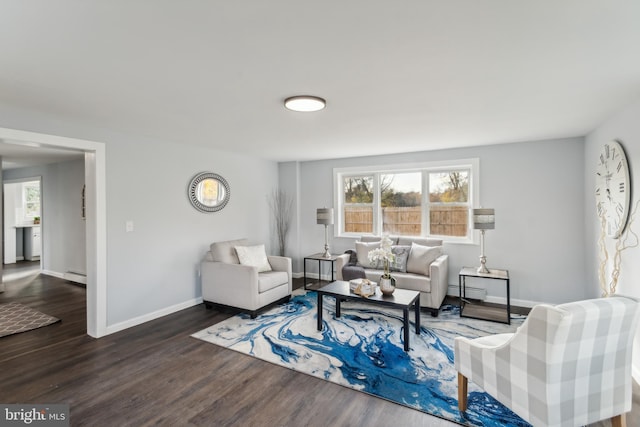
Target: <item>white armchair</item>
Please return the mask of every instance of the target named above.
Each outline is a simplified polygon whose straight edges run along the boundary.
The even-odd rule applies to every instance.
[[[292,291],[292,266],[290,258],[277,256],[266,256],[258,257],[258,261],[249,260],[241,264],[240,260],[236,251],[236,247],[254,249],[258,246],[249,246],[247,239],[236,240],[213,243],[201,265],[202,293],[205,306],[210,309],[214,305],[235,308],[249,312],[252,318],[256,317],[258,311],[274,304],[288,301]]]
[[[475,339],[455,338],[455,366],[458,372],[458,395],[459,409],[464,412],[472,403],[467,394],[468,378],[533,426],[579,426],[607,419],[615,426],[625,426],[625,413],[631,410],[632,398],[632,380],[631,367],[632,345],[638,320],[638,301],[625,297],[611,297],[576,302],[555,306],[541,304],[534,307],[523,324],[515,333],[494,335]]]

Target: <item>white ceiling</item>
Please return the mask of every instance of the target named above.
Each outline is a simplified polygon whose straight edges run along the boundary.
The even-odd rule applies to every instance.
[[[0,7],[0,103],[90,125],[158,139],[245,152],[280,161],[368,155],[586,135],[617,110],[640,98],[640,0],[593,0],[354,0],[344,1],[270,0],[205,1],[201,0],[118,0],[100,1],[2,0]],[[282,100],[298,93],[326,97],[327,109],[316,113],[296,113],[283,109]]]

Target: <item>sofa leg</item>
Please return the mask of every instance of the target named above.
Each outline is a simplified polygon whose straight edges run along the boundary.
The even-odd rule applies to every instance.
[[[431,309],[431,316],[434,317],[438,317],[439,313],[439,309]]]
[[[257,316],[257,311],[253,310],[255,311],[251,311],[250,313],[250,317],[251,319],[255,319]]]
[[[206,309],[209,310],[207,309],[212,309],[213,307],[214,306],[210,303],[206,301],[204,303]]]

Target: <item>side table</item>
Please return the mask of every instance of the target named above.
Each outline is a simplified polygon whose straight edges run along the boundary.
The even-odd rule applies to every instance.
[[[303,265],[304,275],[304,289],[307,290],[307,276],[306,269],[307,261],[318,261],[318,277],[320,281],[322,276],[322,262],[329,262],[331,269],[331,282],[335,281],[334,270],[335,261],[336,261],[339,255],[333,255],[330,257],[326,257],[321,253],[317,253],[304,257]]]
[[[509,272],[506,270],[494,269],[490,269],[489,273],[479,273],[476,267],[464,267],[460,270],[459,277],[460,316],[465,317],[486,320],[503,323],[510,324],[511,315],[510,298],[510,283]],[[473,278],[492,279],[504,281],[506,286],[506,320],[501,320],[501,315],[502,311],[500,308],[474,304],[466,299],[466,282],[469,277]]]

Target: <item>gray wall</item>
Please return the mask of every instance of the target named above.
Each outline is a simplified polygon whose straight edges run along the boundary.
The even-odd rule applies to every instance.
[[[299,193],[300,219],[299,236],[291,238],[300,240],[299,257],[321,251],[324,243],[324,228],[315,224],[315,208],[333,205],[333,168],[437,161],[459,159],[480,158],[480,206],[496,208],[496,229],[486,233],[487,266],[508,269],[512,280],[511,291],[512,302],[530,303],[535,302],[559,303],[584,298],[588,292],[585,282],[584,249],[584,142],[582,138],[569,139],[529,142],[383,156],[375,156],[300,163]],[[444,249],[450,256],[449,284],[456,284],[460,267],[478,265],[479,246],[467,244],[447,244]],[[334,238],[331,244],[332,253],[341,253],[353,246],[354,239]],[[486,284],[488,294],[499,298],[504,296],[504,285]]]
[[[270,251],[270,230],[267,196],[278,184],[278,168],[275,162],[258,159],[252,156],[189,146],[190,140],[185,144],[178,144],[156,138],[144,138],[70,121],[65,118],[48,116],[0,105],[0,126],[103,142],[106,146],[107,267],[107,326],[129,323],[172,307],[191,303],[202,295],[198,273],[199,263],[212,241],[245,237],[254,242],[266,243]],[[189,181],[197,172],[211,171],[222,175],[231,186],[231,198],[229,204],[220,212],[209,214],[199,213],[189,203],[186,192]],[[125,232],[125,222],[134,221],[134,231]]]
[[[14,169],[3,171],[4,180],[42,176],[42,224],[43,252],[41,257],[43,270],[54,273],[63,274],[67,271],[86,272],[86,243],[85,222],[81,217],[81,195],[84,182],[84,159],[75,161],[58,163],[34,167]]]
[[[585,198],[584,209],[587,219],[585,230],[587,243],[586,260],[588,283],[591,297],[598,297],[601,293],[598,278],[598,254],[599,222],[596,214],[595,189],[595,171],[599,153],[603,144],[613,139],[620,140],[625,150],[631,171],[632,185],[631,203],[635,207],[640,199],[640,120],[640,100],[620,111],[592,132],[586,137],[584,187]],[[617,293],[640,298],[640,247],[634,247],[621,252],[621,265]],[[634,342],[633,365],[634,378],[640,382],[640,331],[637,331]],[[610,278],[615,241],[607,237],[606,242],[609,253],[609,260],[607,274]],[[640,235],[640,211],[638,211],[634,222],[630,223],[631,230]],[[631,245],[636,241],[632,237],[629,241]]]

